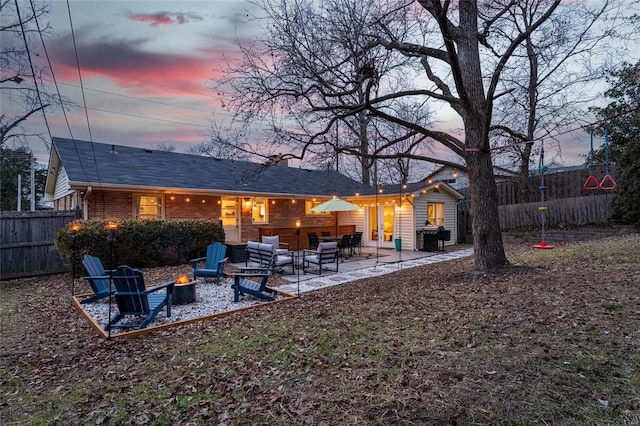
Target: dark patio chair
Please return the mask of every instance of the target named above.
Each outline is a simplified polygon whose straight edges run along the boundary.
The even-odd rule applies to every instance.
[[[142,271],[125,266],[120,266],[113,272],[112,279],[115,289],[114,295],[118,309],[118,313],[111,318],[105,328],[107,330],[114,328],[143,329],[148,325],[165,306],[167,307],[167,317],[171,316],[172,293],[176,282],[172,281],[150,288],[146,288]],[[119,323],[125,316],[144,317],[143,321],[136,323]],[[164,290],[164,294],[152,294],[161,290]]]
[[[241,295],[248,294],[252,296],[263,300],[270,301],[275,300],[276,291],[266,286],[271,273],[271,267],[266,267],[264,268],[240,268],[240,272],[233,274],[234,284],[231,286],[234,291],[234,302],[238,302]],[[249,278],[257,278],[258,281],[252,280]]]
[[[342,235],[340,242],[339,241],[338,246],[340,253],[340,255],[343,259],[345,256],[345,251],[347,254],[347,258],[349,255],[350,248],[352,236],[351,234],[344,234],[346,235]]]
[[[193,276],[195,281],[198,276],[202,277],[215,278],[216,280],[216,284],[219,284],[220,275],[221,277],[224,272],[224,267],[228,258],[226,256],[225,258],[227,246],[219,242],[212,244],[207,247],[207,256],[190,260],[191,265],[193,269]],[[199,268],[198,263],[204,260],[205,262],[204,268]]]
[[[362,238],[363,234],[362,232],[354,232],[351,239],[350,244],[350,250],[351,254],[356,254],[361,255]]]
[[[317,232],[308,232],[309,249],[314,250],[318,247],[319,243],[319,239],[316,233]]]
[[[84,304],[105,298],[112,294],[115,288],[110,285],[109,275],[111,271],[109,270],[105,270],[101,261],[99,258],[91,255],[85,255],[83,259],[82,264],[88,276],[81,277],[88,282],[94,294],[91,296],[81,300],[80,303]]]

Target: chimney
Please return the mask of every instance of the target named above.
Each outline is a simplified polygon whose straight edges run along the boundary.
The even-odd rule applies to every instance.
[[[118,154],[118,151],[117,153],[115,145],[111,145],[111,149],[110,153],[113,154]]]
[[[277,163],[278,166],[287,167],[288,167],[288,159],[284,159],[280,158]]]

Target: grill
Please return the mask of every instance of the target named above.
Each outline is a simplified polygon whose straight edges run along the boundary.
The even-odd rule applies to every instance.
[[[431,226],[426,226],[421,229],[416,231],[418,235],[417,241],[418,243],[418,250],[423,251],[444,251],[444,247],[445,241],[450,241],[451,237],[451,231],[446,229],[442,226],[437,226],[429,225]],[[439,242],[442,241],[442,249],[439,248]]]

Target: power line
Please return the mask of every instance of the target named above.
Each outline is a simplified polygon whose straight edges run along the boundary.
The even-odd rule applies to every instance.
[[[36,76],[35,71],[32,60],[30,48],[26,37],[26,33],[17,0],[14,0],[17,15],[19,24],[20,24],[21,32],[27,54],[34,85],[38,100],[48,132],[50,139],[51,137],[51,132],[46,116],[45,110],[45,106],[43,103]],[[37,24],[37,17],[34,11],[34,18]],[[39,25],[38,27],[38,32],[40,33]]]
[[[98,164],[92,137],[91,129],[87,107],[85,93],[83,88],[83,84],[80,64],[78,54],[77,47],[71,13],[69,0],[66,0],[72,39],[73,43],[76,62],[81,90],[84,105],[85,113],[89,135],[89,138],[91,143],[93,158],[95,166],[97,178],[99,185],[101,185],[101,181]],[[73,140],[74,146],[77,153],[77,148],[76,143],[74,138]],[[79,160],[81,158],[78,156]]]
[[[489,151],[497,151],[517,146],[531,143],[531,144],[542,141],[546,138],[556,138],[563,135],[592,126],[606,122],[625,115],[633,112],[640,111],[640,106],[632,109],[624,111],[615,115],[608,117],[599,120],[562,131],[554,134],[525,141],[494,147],[489,149]],[[481,149],[477,148],[468,148],[464,151],[471,152],[477,152]]]
[[[129,117],[138,118],[163,122],[174,124],[186,125],[187,126],[206,128],[209,128],[209,126],[199,124],[182,122],[177,121],[151,117],[142,116],[134,114],[115,111],[106,110],[98,108],[87,107],[86,109],[88,110],[102,112],[110,114],[120,115]]]
[[[126,95],[89,87],[85,87],[85,90],[88,91],[100,93],[117,97],[120,97],[133,100],[145,102],[176,108],[189,110],[206,113],[210,113],[212,111],[199,108],[178,105],[172,104],[165,102],[158,101]],[[79,88],[79,86],[73,84],[67,83],[58,83],[61,85],[70,87]],[[223,115],[233,116],[233,114],[227,113],[219,113]]]
[[[70,125],[59,88],[57,83],[52,65],[40,26],[36,14],[35,7],[32,0],[30,0],[30,4],[40,39],[45,55],[56,91],[62,112],[71,138],[74,142],[74,147],[79,158],[79,152],[75,143]],[[88,175],[84,165],[80,162],[81,167],[86,180],[88,181]],[[49,156],[51,152],[51,146],[45,142],[45,143]],[[49,130],[49,136],[52,141],[52,135]]]

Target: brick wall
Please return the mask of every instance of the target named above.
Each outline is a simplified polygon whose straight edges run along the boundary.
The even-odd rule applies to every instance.
[[[219,203],[220,197],[216,196],[179,194],[181,195],[165,195],[165,219],[200,219],[219,220],[221,213],[221,207]]]
[[[265,224],[252,224],[251,215],[251,208],[246,206],[242,202],[241,215],[242,224],[241,241],[260,241],[259,227],[278,228],[294,228],[296,224],[296,220],[301,220],[301,227],[308,227],[315,226],[316,217],[311,217],[305,216],[305,205],[304,200],[298,200],[294,203],[290,200],[275,199],[277,200],[269,200],[268,215],[270,220]],[[330,215],[323,219],[323,224],[335,225],[334,216]]]
[[[88,219],[124,219],[133,217],[133,194],[128,192],[120,191],[109,191],[93,190],[88,197]]]
[[[165,210],[165,218],[169,220],[174,219],[206,219],[219,220],[221,212],[219,201],[221,197],[188,194],[172,195],[166,194],[164,198]],[[134,210],[135,197],[134,193],[122,191],[106,191],[94,190],[88,197],[88,219],[100,219],[111,218],[115,219],[134,218]],[[154,195],[152,192],[144,195]]]

